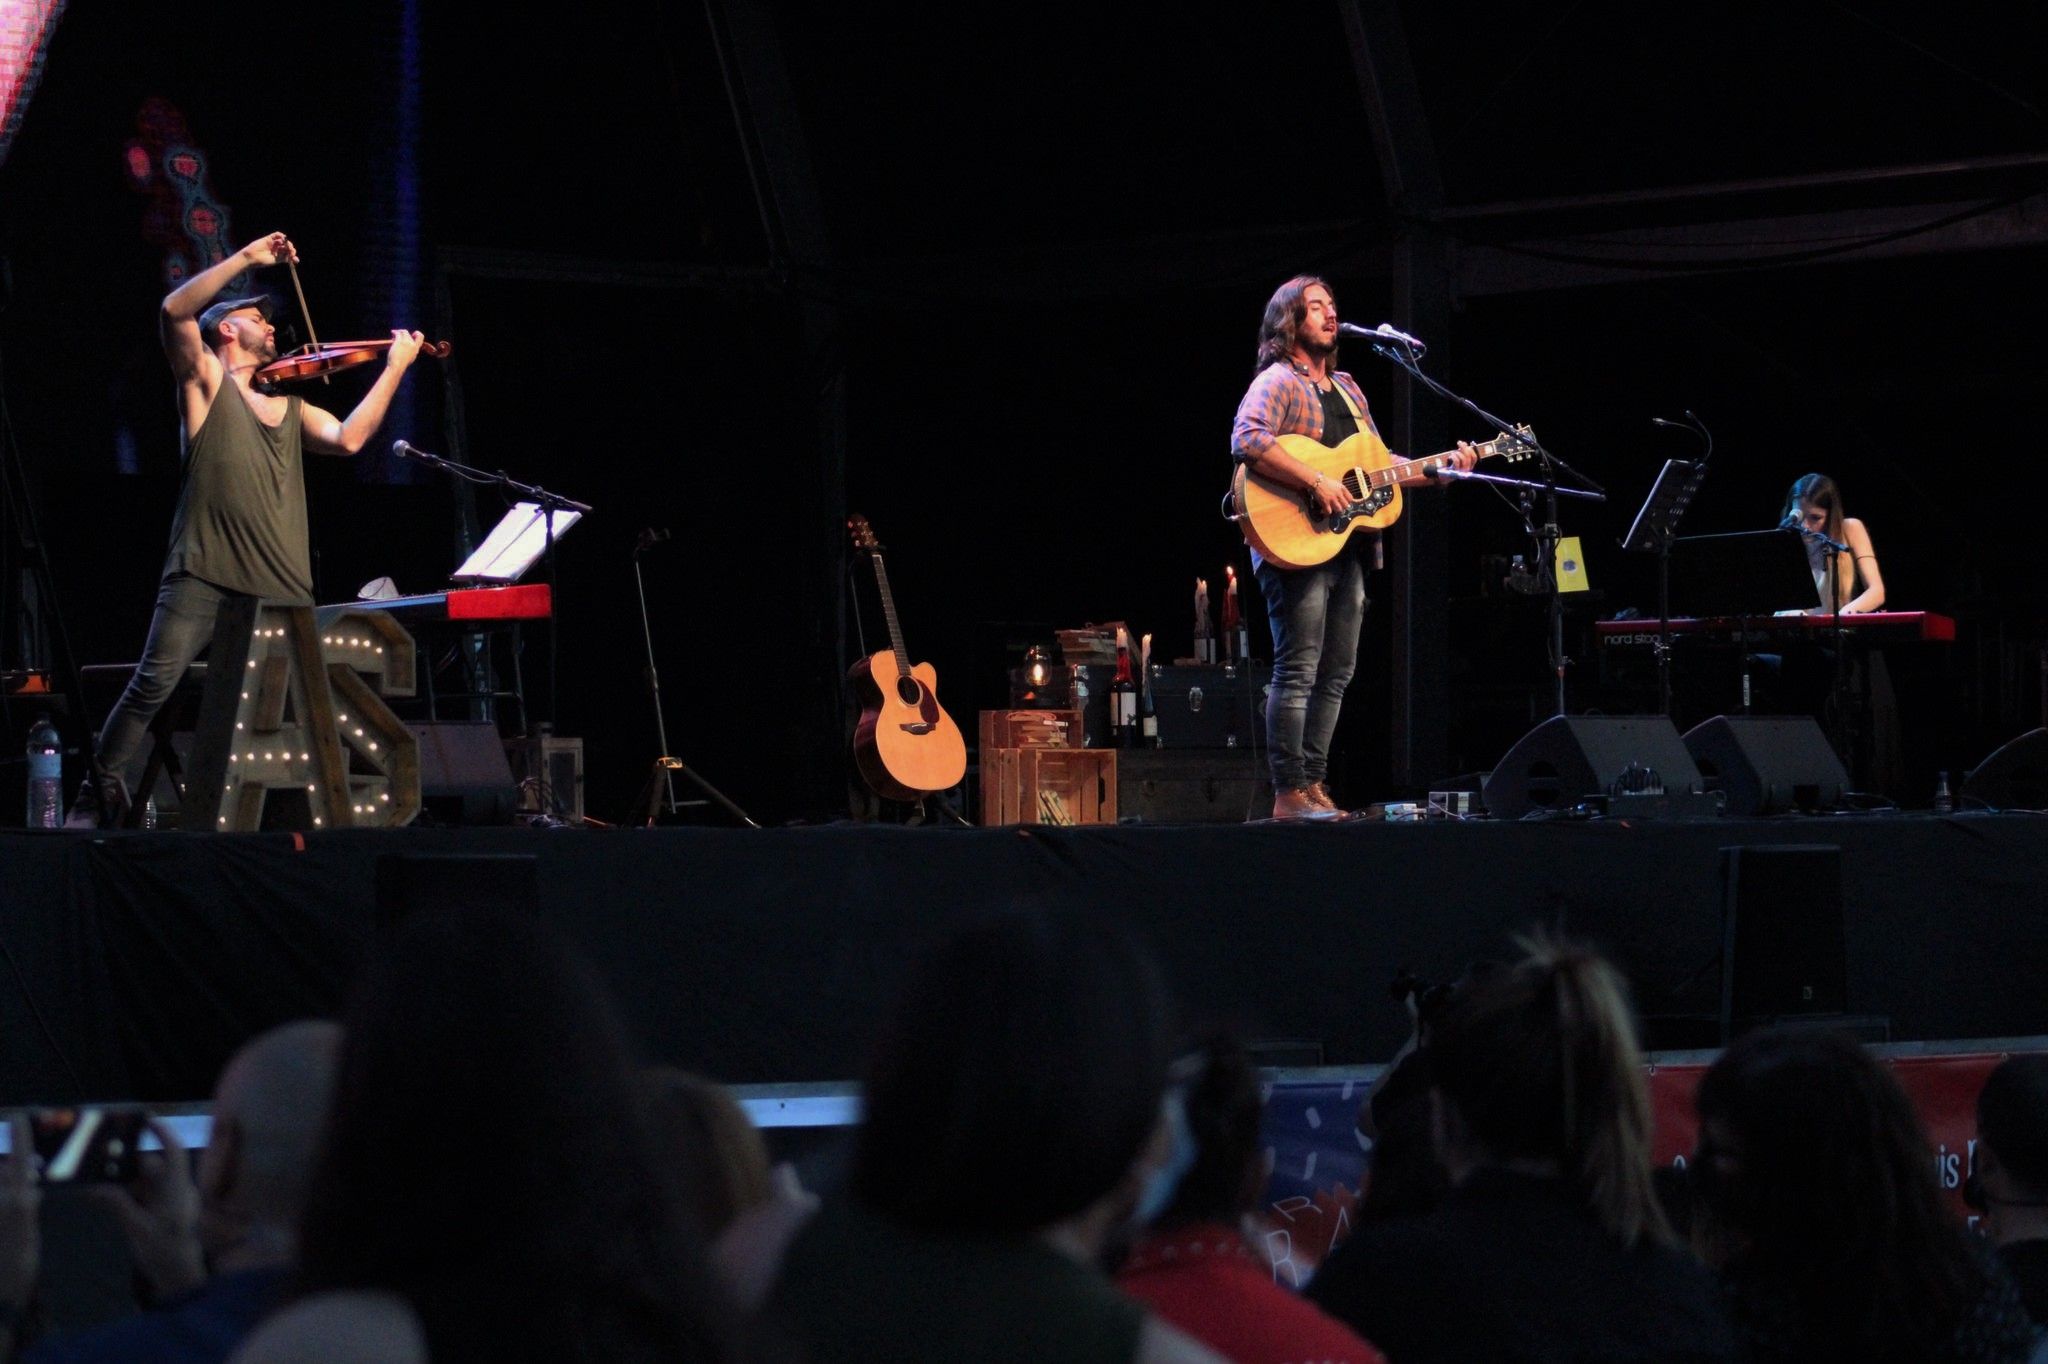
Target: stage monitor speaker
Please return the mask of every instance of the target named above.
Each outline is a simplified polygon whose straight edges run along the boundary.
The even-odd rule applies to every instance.
[[[2048,727],[2023,733],[1994,751],[1978,766],[1968,772],[1961,787],[1959,808],[2001,810],[2005,809],[2034,810],[2048,809]]]
[[[1817,722],[1810,716],[1719,716],[1709,718],[1685,733],[1682,740],[1697,765],[1707,790],[1724,793],[1726,815],[1770,815],[1794,810],[1819,811],[1838,807],[1849,784],[1848,773]]]
[[[1610,795],[1618,786],[1634,786],[1651,776],[1669,792],[1696,792],[1700,786],[1700,775],[1676,727],[1667,716],[1557,716],[1540,723],[1513,746],[1488,776],[1482,789],[1488,812],[1498,819],[1516,820],[1533,812],[1567,809],[1590,797]]]
[[[517,805],[518,791],[501,738],[493,723],[412,723],[408,725],[419,739],[423,822],[441,825],[510,825]]]
[[[1790,1018],[1843,1015],[1846,1002],[1846,962],[1841,851],[1836,845],[1735,846],[1723,849],[1724,885],[1721,1016],[1723,1038],[1731,1038],[1747,1026]]]

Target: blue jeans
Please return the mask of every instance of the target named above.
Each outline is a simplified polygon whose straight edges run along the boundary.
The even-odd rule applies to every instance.
[[[1260,561],[1255,571],[1266,604],[1273,637],[1274,662],[1266,713],[1269,759],[1276,791],[1302,787],[1327,778],[1329,749],[1347,686],[1355,671],[1360,630],[1367,602],[1362,557],[1355,545],[1324,565],[1291,571]]]
[[[241,596],[188,574],[174,572],[163,580],[140,663],[104,724],[96,747],[101,768],[109,777],[119,777],[126,791],[132,792],[144,766],[142,750],[150,722],[172,694],[191,662],[211,643],[220,604]]]

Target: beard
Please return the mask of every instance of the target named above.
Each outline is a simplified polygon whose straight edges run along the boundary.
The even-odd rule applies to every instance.
[[[1302,350],[1309,355],[1324,359],[1328,359],[1336,354],[1338,347],[1335,336],[1326,339],[1318,334],[1305,332],[1301,334],[1300,343]]]

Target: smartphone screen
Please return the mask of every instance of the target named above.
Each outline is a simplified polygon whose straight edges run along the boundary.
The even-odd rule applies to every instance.
[[[141,1108],[83,1106],[31,1110],[29,1120],[41,1181],[46,1184],[126,1182],[138,1173],[138,1158],[148,1115]]]

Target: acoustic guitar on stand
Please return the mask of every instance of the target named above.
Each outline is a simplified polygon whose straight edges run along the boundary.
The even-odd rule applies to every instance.
[[[856,766],[873,791],[888,799],[914,801],[957,785],[966,773],[966,749],[961,731],[940,705],[936,693],[936,672],[929,663],[909,663],[879,544],[866,518],[856,513],[847,519],[855,548],[871,557],[891,645],[856,663],[848,674],[863,707],[852,742]]]
[[[1321,516],[1305,491],[1283,486],[1239,464],[1232,480],[1229,515],[1263,558],[1285,569],[1307,568],[1328,561],[1345,547],[1354,531],[1384,528],[1398,519],[1402,510],[1401,485],[1422,482],[1456,457],[1456,451],[1396,462],[1375,431],[1360,430],[1333,448],[1304,435],[1289,434],[1276,437],[1280,449],[1346,489],[1357,501],[1335,516]],[[1537,451],[1532,430],[1525,424],[1474,447],[1481,458],[1495,457],[1512,462],[1530,457]]]

